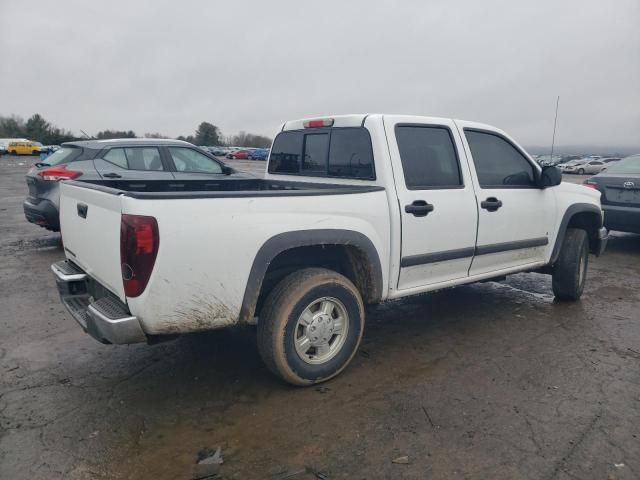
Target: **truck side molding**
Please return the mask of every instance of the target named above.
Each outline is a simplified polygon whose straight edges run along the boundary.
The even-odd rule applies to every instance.
[[[336,229],[319,229],[317,230],[305,230],[286,232],[274,236],[267,240],[258,251],[252,265],[246,287],[239,316],[239,322],[249,322],[253,319],[264,278],[271,262],[280,254],[288,250],[300,247],[317,246],[348,246],[357,248],[365,255],[372,271],[371,280],[371,290],[370,297],[373,304],[382,298],[382,288],[383,278],[381,265],[378,253],[371,240],[362,233],[350,230]]]

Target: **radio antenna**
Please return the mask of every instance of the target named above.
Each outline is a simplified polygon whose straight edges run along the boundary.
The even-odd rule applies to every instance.
[[[553,162],[553,155],[555,142],[556,130],[558,114],[559,100],[560,96],[557,96],[554,124],[552,141],[550,158],[550,162]]]

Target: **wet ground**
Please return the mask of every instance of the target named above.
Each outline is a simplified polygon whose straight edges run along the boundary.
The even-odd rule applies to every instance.
[[[0,479],[189,479],[199,450],[221,446],[224,457],[220,478],[251,479],[515,479],[631,479],[640,477],[640,236],[615,234],[604,257],[591,260],[586,293],[579,304],[553,303],[549,276],[520,273],[504,283],[484,283],[391,303],[369,309],[363,345],[353,363],[341,376],[322,386],[303,389],[287,386],[270,375],[259,360],[252,330],[183,336],[174,342],[156,345],[104,346],[82,333],[60,304],[48,265],[64,257],[57,236],[24,222],[20,206],[26,191],[22,178],[30,159],[0,158]],[[406,464],[392,461],[407,456]]]

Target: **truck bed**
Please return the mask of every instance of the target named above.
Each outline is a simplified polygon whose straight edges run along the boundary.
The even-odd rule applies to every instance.
[[[163,199],[206,198],[297,196],[333,195],[365,193],[384,190],[384,187],[376,185],[353,185],[301,182],[271,180],[261,179],[218,179],[204,180],[198,179],[182,181],[170,180],[153,180],[137,181],[133,180],[111,181],[98,180],[94,181],[70,181],[66,183],[78,186],[102,191],[106,193],[117,194],[139,199]]]
[[[382,260],[381,269],[388,269],[390,233],[389,205],[384,187],[377,185],[326,184],[266,179],[227,179],[218,180],[156,181],[104,181],[92,182],[64,181],[61,185],[60,217],[66,257],[95,283],[113,294],[140,324],[146,335],[161,335],[214,329],[233,325],[241,319],[241,309],[253,265],[264,245],[284,232],[294,232],[314,238],[328,231],[349,231],[367,237]],[[159,232],[158,249],[152,274],[143,293],[135,297],[125,295],[122,275],[121,242],[122,219],[124,215],[155,218]]]

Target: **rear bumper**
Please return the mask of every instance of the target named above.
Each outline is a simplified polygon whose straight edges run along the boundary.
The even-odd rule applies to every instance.
[[[94,281],[88,275],[67,260],[53,264],[51,268],[55,277],[62,303],[86,333],[102,343],[109,344],[127,344],[145,342],[147,338],[138,319],[130,314],[126,305],[112,295],[106,295],[97,299],[92,295],[89,283]]]
[[[43,227],[57,231],[59,230],[59,212],[55,205],[50,201],[46,199],[41,199],[27,198],[23,203],[23,207],[25,216],[28,221]]]
[[[640,233],[640,208],[636,207],[615,206],[603,205],[602,207],[605,213],[604,218],[604,224],[608,229],[626,232],[636,233]]]

